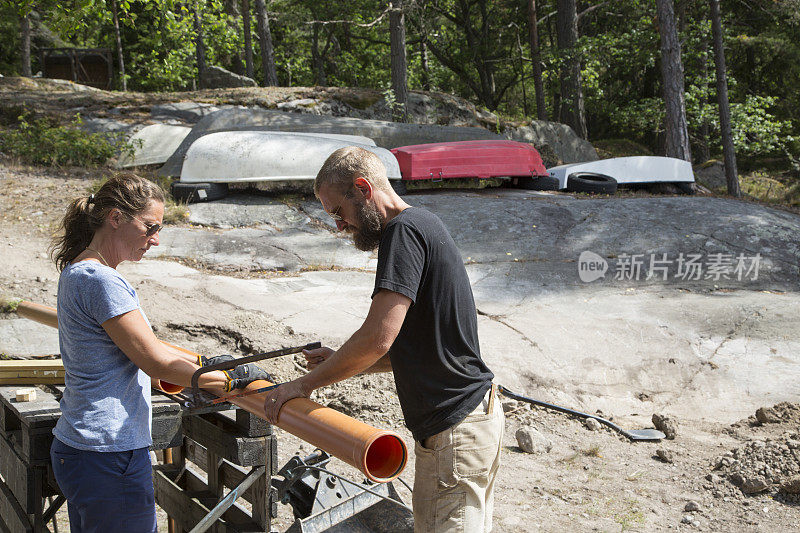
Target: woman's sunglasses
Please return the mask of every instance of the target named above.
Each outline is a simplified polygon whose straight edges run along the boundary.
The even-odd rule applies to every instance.
[[[146,228],[145,236],[150,237],[158,233],[163,227],[161,224],[155,223],[149,224],[146,222],[135,216],[131,217],[135,219],[143,224]]]

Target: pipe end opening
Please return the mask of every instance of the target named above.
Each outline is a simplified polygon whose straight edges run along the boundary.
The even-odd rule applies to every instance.
[[[365,460],[366,474],[375,481],[382,482],[390,481],[398,476],[404,468],[407,462],[408,455],[405,443],[399,436],[391,434],[386,434],[379,437],[372,442],[368,448]]]

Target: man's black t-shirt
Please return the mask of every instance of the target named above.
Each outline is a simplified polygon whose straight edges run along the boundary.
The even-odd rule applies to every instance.
[[[437,216],[421,208],[407,208],[387,223],[379,247],[376,280],[373,296],[383,289],[403,294],[411,299],[412,303],[399,333],[389,352],[399,398],[406,424],[416,440],[422,440],[458,423],[477,407],[489,387],[494,376],[480,357],[476,310],[469,280],[460,255],[450,234]]]

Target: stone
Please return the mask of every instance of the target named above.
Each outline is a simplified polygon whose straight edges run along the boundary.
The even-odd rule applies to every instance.
[[[693,520],[693,517],[690,515],[684,515],[681,520],[681,523],[686,524],[692,524]]]
[[[686,512],[697,512],[701,510],[701,507],[699,503],[695,501],[691,500],[686,503],[684,510]]]
[[[506,400],[501,403],[502,408],[504,413],[508,413],[512,411],[514,411],[519,408],[519,404],[520,403],[515,400]]]
[[[552,443],[535,428],[529,426],[520,428],[516,431],[515,435],[519,448],[523,450],[526,453],[536,454],[549,453],[552,448]]]
[[[256,81],[248,77],[236,74],[223,68],[216,66],[207,66],[203,79],[203,87],[211,89],[216,88],[257,87]]]
[[[664,433],[667,439],[674,440],[677,434],[677,422],[672,418],[664,415],[654,414],[652,417],[652,421],[656,428]]]
[[[757,410],[755,414],[756,418],[761,424],[774,423],[778,423],[781,421],[781,417],[776,413],[774,409],[766,407],[762,407]]]
[[[596,419],[592,418],[586,418],[583,423],[586,428],[591,431],[597,431],[601,429],[601,424]]]
[[[317,105],[317,100],[310,98],[306,98],[300,99],[293,100],[286,102],[282,102],[277,104],[277,109],[284,111],[301,111],[305,108],[313,107]]]
[[[190,101],[177,102],[162,104],[158,104],[151,107],[151,116],[155,119],[170,119],[175,118],[192,124],[197,122],[205,116],[216,111],[220,110],[220,108],[212,104],[194,102]]]
[[[80,128],[89,133],[130,133],[142,127],[142,125],[136,124],[132,124],[112,119],[104,118],[83,118]]]
[[[599,156],[593,146],[587,141],[581,138],[567,125],[553,122],[541,121],[531,121],[530,125],[513,128],[508,128],[503,133],[506,138],[513,140],[530,143],[537,147],[548,146],[555,152],[563,163],[574,163],[599,160]]]
[[[656,450],[656,456],[663,462],[670,464],[674,462],[674,457],[671,451],[664,449],[660,448]]]
[[[745,478],[740,474],[742,473],[735,472],[729,476],[729,479],[733,485],[738,486],[736,487],[741,487],[745,481]]]
[[[788,494],[800,494],[800,475],[796,475],[784,481],[781,485],[781,491]]]
[[[742,484],[741,489],[745,494],[754,494],[762,492],[769,488],[769,484],[760,476],[755,476],[757,477],[746,478]]]
[[[695,181],[700,184],[710,189],[725,189],[727,185],[725,174],[724,164],[719,161],[713,160],[699,166],[694,169]]]
[[[480,124],[485,127],[492,129],[496,128],[499,121],[497,115],[487,110],[480,109],[476,109],[476,116]]]

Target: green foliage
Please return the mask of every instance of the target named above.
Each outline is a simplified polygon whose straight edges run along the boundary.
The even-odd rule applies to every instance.
[[[535,97],[531,72],[527,4],[518,0],[408,0],[404,2],[407,43],[408,79],[410,90],[428,87],[467,98],[475,104],[521,121],[533,114]],[[742,157],[787,154],[790,162],[800,159],[800,93],[796,86],[800,76],[800,0],[753,0],[722,3],[728,86],[737,150]],[[655,153],[662,153],[664,112],[659,31],[653,0],[616,0],[614,2],[580,2],[579,41],[574,53],[581,59],[584,95],[590,139],[626,138],[644,145]],[[321,2],[317,0],[271,0],[267,2],[279,83],[288,86],[328,85],[370,88],[383,94],[390,81],[389,27],[385,1],[355,0],[348,2]],[[197,77],[194,18],[190,8],[199,7],[208,64],[243,73],[243,27],[239,2],[212,0],[194,3],[171,0],[118,0],[118,14],[129,89],[147,91],[172,91],[192,89]],[[40,1],[0,2],[0,72],[6,75],[20,72],[20,13],[32,9],[34,36],[32,57],[35,72],[39,46],[49,45],[39,37],[46,27],[62,40],[75,46],[116,48],[110,0]],[[708,2],[675,2],[685,80],[687,118],[693,151],[706,146],[714,153],[721,148]],[[548,116],[555,121],[567,104],[560,97],[560,69],[568,57],[557,45],[557,1],[538,1],[540,51]],[[251,0],[250,24],[253,34],[255,77],[263,80],[254,4]]]
[[[792,125],[791,121],[778,119],[768,111],[775,106],[777,98],[768,96],[748,95],[744,102],[735,103],[731,105],[731,118],[734,125],[734,142],[737,152],[746,155],[783,153],[794,139],[790,134]]]
[[[69,126],[55,125],[43,118],[37,118],[30,121],[25,117],[20,117],[18,127],[11,129],[7,129],[0,133],[0,151],[27,163],[54,166],[74,165],[81,166],[98,166],[107,162],[119,149],[132,150],[132,146],[124,142],[121,138],[97,133],[93,134],[80,129],[82,122],[78,114]]]
[[[0,298],[0,313],[6,314],[11,313],[15,313],[19,304],[23,300],[19,298],[8,297],[3,294]]]

